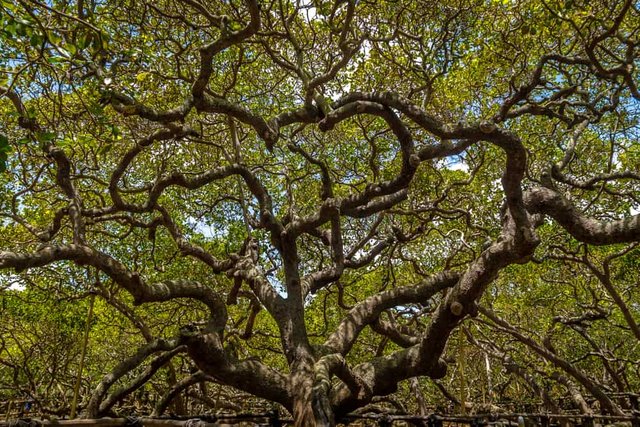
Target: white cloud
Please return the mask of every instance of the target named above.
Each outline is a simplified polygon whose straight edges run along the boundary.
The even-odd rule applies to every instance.
[[[467,172],[469,171],[469,168],[467,164],[462,162],[451,162],[444,166],[451,170],[457,170]]]

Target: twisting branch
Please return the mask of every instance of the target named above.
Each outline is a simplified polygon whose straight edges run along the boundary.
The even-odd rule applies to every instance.
[[[256,396],[265,398],[279,403],[291,410],[292,406],[292,397],[286,377],[274,369],[267,366],[256,359],[235,360],[227,355],[223,347],[218,334],[202,334],[198,332],[184,331],[182,336],[188,347],[188,354],[202,370],[223,383],[248,392]]]
[[[160,352],[165,352],[173,357],[180,348],[180,343],[178,339],[171,340],[157,339],[140,348],[134,355],[121,362],[108,374],[104,376],[93,392],[85,410],[84,416],[87,418],[95,418],[99,415],[103,401],[104,396],[110,387],[117,381],[141,364],[152,354]]]
[[[98,416],[105,414],[116,404],[124,398],[142,386],[161,368],[166,365],[178,354],[186,351],[186,347],[180,347],[157,356],[149,362],[149,364],[145,370],[131,381],[123,386],[115,390],[106,397],[99,406]]]
[[[33,253],[0,252],[0,269],[13,268],[17,271],[43,266],[56,261],[72,261],[80,265],[90,265],[100,270],[129,292],[134,298],[136,304],[166,301],[178,298],[191,298],[201,301],[207,305],[210,310],[210,327],[216,331],[222,331],[227,320],[227,313],[225,304],[212,288],[195,281],[181,280],[169,280],[153,284],[146,283],[138,273],[129,271],[123,264],[109,256],[86,246],[71,244],[58,246],[49,246]]]
[[[525,202],[528,210],[533,213],[540,213],[550,216],[577,240],[594,245],[605,245],[619,243],[631,243],[640,240],[640,215],[631,216],[623,219],[611,221],[602,221],[584,216],[564,197],[560,193],[549,188],[538,187],[526,193]]]
[[[384,310],[403,304],[416,303],[425,303],[437,293],[454,285],[460,278],[460,273],[450,271],[446,271],[434,275],[425,279],[420,283],[414,286],[401,287],[380,293],[366,299],[359,303],[347,314],[333,334],[325,341],[324,346],[332,351],[346,356],[363,328],[375,321]]]

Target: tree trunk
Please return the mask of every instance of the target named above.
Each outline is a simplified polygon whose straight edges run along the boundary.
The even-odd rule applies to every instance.
[[[293,413],[294,426],[307,426],[311,427],[318,426],[330,426],[332,427],[336,425],[333,410],[327,396],[322,394],[318,395],[312,391],[301,391],[300,395],[294,400]]]
[[[293,372],[290,378],[293,397],[293,417],[295,426],[308,426],[312,427],[316,426],[321,427],[328,426],[332,427],[336,425],[334,413],[328,394],[331,388],[331,376],[325,371],[314,364],[312,358],[305,358],[305,360],[292,364],[292,370]]]

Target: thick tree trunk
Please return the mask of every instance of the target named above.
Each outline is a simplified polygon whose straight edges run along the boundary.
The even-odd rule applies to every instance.
[[[330,426],[332,427],[336,425],[334,414],[328,397],[323,393],[317,394],[313,392],[312,397],[311,405],[314,417],[314,423],[310,425],[319,426]]]
[[[329,426],[335,426],[335,419],[332,407],[327,392],[330,387],[330,379],[316,375],[314,366],[307,363],[302,364],[296,364],[297,368],[291,376],[291,384],[294,398],[293,411],[294,425],[299,426],[316,426],[320,427]]]
[[[335,420],[334,413],[328,398],[322,395],[317,395],[314,393],[301,392],[299,397],[294,400],[293,412],[294,426],[322,427],[327,426],[335,426]]]
[[[311,400],[311,386],[310,382],[305,381],[298,384],[303,388],[298,389],[294,399],[293,410],[293,414],[294,424],[297,426],[314,426],[316,425],[314,413]]]

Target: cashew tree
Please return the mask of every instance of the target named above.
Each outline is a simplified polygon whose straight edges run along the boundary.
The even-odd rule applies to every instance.
[[[2,1],[0,124],[0,284],[49,274],[91,277],[68,284],[88,288],[137,325],[134,306],[142,305],[164,325],[144,334],[145,342],[106,370],[82,404],[84,417],[98,417],[146,382],[177,355],[187,355],[197,369],[173,384],[156,408],[159,413],[186,386],[209,380],[276,403],[290,412],[297,425],[333,425],[343,415],[394,393],[402,381],[417,377],[442,378],[448,374],[447,342],[463,320],[485,313],[499,335],[521,333],[480,302],[490,287],[492,301],[523,286],[521,270],[546,272],[559,258],[601,281],[608,273],[592,268],[585,251],[637,253],[640,230],[639,202],[638,87],[640,12],[634,1],[501,1],[233,0],[51,1]],[[577,381],[611,414],[624,411],[595,381]],[[621,310],[633,332],[637,332],[638,305],[621,292],[612,310]],[[162,307],[181,307],[168,318]],[[131,380],[115,391],[113,385],[124,378]]]

